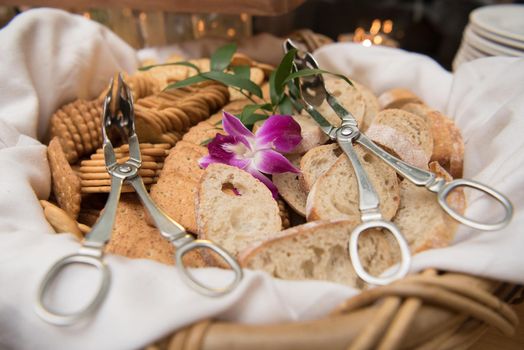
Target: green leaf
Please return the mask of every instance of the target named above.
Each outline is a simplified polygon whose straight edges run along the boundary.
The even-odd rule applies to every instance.
[[[245,118],[244,120],[241,120],[243,124],[247,126],[251,126],[260,120],[264,120],[268,118],[268,115],[262,114],[253,113]]]
[[[245,90],[261,98],[262,98],[262,92],[260,87],[248,79],[242,78],[238,76],[232,74],[228,74],[223,72],[213,71],[208,72],[200,73],[200,76],[220,82],[228,86],[236,87],[240,89]]]
[[[320,69],[304,69],[293,73],[289,75],[285,78],[284,83],[286,83],[296,78],[320,74],[329,74],[337,77],[342,79],[348,83],[349,85],[353,86],[352,82],[346,77],[345,76],[340,74],[332,73],[328,71]]]
[[[275,78],[276,72],[274,71],[270,74],[269,81],[269,87],[271,103],[273,106],[277,106],[281,97],[282,94],[278,94],[276,89],[275,82]]]
[[[210,79],[203,76],[202,77],[203,72],[201,74],[193,76],[183,80],[168,85],[163,89],[166,90],[175,88],[179,88],[191,85],[205,81],[209,80]]]
[[[293,112],[293,105],[290,98],[288,96],[284,96],[284,97],[280,102],[278,106],[278,108],[280,112],[280,114],[289,115],[291,115]]]
[[[241,122],[245,125],[249,125],[244,122],[245,120],[249,120],[249,118],[255,111],[259,109],[259,105],[257,104],[255,104],[245,105],[241,113],[239,118]]]
[[[292,49],[285,54],[280,63],[275,71],[274,84],[275,91],[278,96],[282,95],[284,91],[284,85],[287,79],[290,75],[292,71],[293,67],[293,60],[296,54],[296,49]]]
[[[208,139],[207,139],[201,142],[200,145],[202,146],[206,146],[211,142],[215,139],[214,138],[210,138]]]
[[[241,114],[239,118],[242,122],[242,120],[247,118],[256,111],[259,110],[272,111],[272,107],[271,104],[267,103],[265,104],[251,104],[244,106],[244,107]],[[267,117],[267,113],[265,113],[266,115]]]
[[[190,62],[184,61],[180,61],[182,62],[176,62],[160,64],[144,66],[139,68],[139,71],[146,71],[156,67],[167,66],[175,65],[182,66],[186,66],[195,69],[199,74],[200,72],[200,71],[199,67],[194,64]]]
[[[241,78],[248,79],[250,79],[250,68],[251,67],[243,65],[245,66],[235,66],[231,67],[235,75]]]
[[[238,46],[234,43],[232,43],[221,47],[214,52],[211,56],[210,60],[211,70],[214,71],[222,71],[228,67],[235,52]]]

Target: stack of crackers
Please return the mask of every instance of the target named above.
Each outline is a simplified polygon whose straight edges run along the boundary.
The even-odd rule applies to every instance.
[[[94,152],[88,160],[81,160],[78,174],[81,180],[81,193],[110,193],[111,178],[105,166],[104,154],[102,149],[98,149],[95,154]],[[162,168],[164,163],[164,158],[168,155],[168,150],[172,147],[167,143],[159,144],[141,143],[140,147],[142,164],[139,173],[147,189],[154,183],[155,183]],[[114,149],[115,155],[118,163],[123,163],[129,159],[129,145],[124,145]],[[133,188],[128,185],[124,185],[121,192],[134,192]]]

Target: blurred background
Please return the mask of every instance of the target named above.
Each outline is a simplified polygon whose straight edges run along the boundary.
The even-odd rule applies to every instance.
[[[470,0],[311,0],[191,1],[154,1],[124,0],[107,2],[102,1],[28,0],[1,0],[0,5],[0,27],[4,26],[16,15],[31,8],[44,6],[57,7],[79,14],[106,25],[135,48],[158,47],[207,39],[243,42],[264,32],[277,37],[285,37],[293,33],[314,48],[331,41],[354,41],[366,46],[385,45],[429,55],[447,69],[451,69],[452,61],[460,45],[463,31],[468,22],[468,14],[477,7],[494,4],[519,3],[524,1]]]

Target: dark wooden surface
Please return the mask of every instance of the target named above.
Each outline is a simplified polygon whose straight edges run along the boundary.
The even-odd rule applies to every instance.
[[[211,13],[209,12],[236,14],[243,13],[254,15],[271,16],[284,14],[294,9],[303,3],[306,0],[201,0],[195,1],[179,0],[79,0],[3,0],[0,3],[3,5],[22,6],[20,5],[33,6],[42,6],[69,9],[74,8],[78,10],[84,10],[98,8],[125,8],[154,11],[165,11],[195,13]]]

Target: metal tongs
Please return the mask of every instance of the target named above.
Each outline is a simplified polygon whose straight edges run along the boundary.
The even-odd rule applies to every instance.
[[[111,176],[111,190],[104,211],[85,239],[78,253],[64,257],[53,265],[44,278],[38,291],[36,307],[37,314],[43,319],[51,324],[63,326],[72,324],[83,318],[92,314],[99,306],[104,299],[110,285],[110,272],[103,260],[104,248],[111,236],[122,187],[124,183],[131,184],[163,237],[172,243],[176,248],[175,258],[177,269],[185,282],[192,288],[198,292],[208,296],[219,296],[229,292],[236,287],[243,277],[243,273],[237,261],[227,251],[210,241],[197,239],[187,233],[183,227],[165,214],[151,199],[138,172],[141,166],[141,157],[138,139],[134,125],[133,98],[130,90],[119,74],[116,98],[113,97],[113,80],[111,80],[109,91],[104,101],[103,120],[103,149],[107,171]],[[75,313],[59,313],[49,309],[44,303],[44,297],[51,283],[67,265],[82,264],[91,266],[97,269],[102,277],[100,286],[94,298],[86,307]],[[208,249],[219,255],[234,272],[234,281],[222,288],[212,288],[200,282],[193,277],[184,265],[183,256],[190,251],[195,249]],[[119,164],[116,159],[114,149],[109,136],[118,133],[123,140],[129,142],[129,159],[125,163]]]
[[[424,186],[430,191],[437,193],[438,202],[445,212],[459,222],[473,228],[480,230],[499,230],[506,226],[511,220],[513,213],[513,207],[509,199],[494,189],[478,182],[466,179],[459,179],[448,182],[430,172],[413,166],[391,155],[380,148],[358,129],[357,121],[326,89],[321,73],[299,78],[299,90],[300,96],[293,96],[293,89],[290,90],[291,97],[303,107],[319,125],[322,130],[333,140],[337,142],[340,147],[349,159],[354,169],[359,189],[359,205],[362,223],[352,230],[348,248],[352,263],[358,276],[369,284],[384,285],[405,276],[409,269],[411,259],[410,250],[407,242],[396,225],[389,221],[383,220],[379,208],[379,198],[372,185],[353,148],[353,143],[357,142],[377,156],[390,166],[399,174],[418,186]],[[369,274],[362,266],[358,250],[358,239],[363,232],[372,228],[381,228],[391,232],[400,247],[401,259],[399,268],[391,275],[387,277],[375,277]],[[460,187],[469,187],[480,191],[490,196],[502,204],[506,215],[499,221],[494,223],[484,223],[470,219],[455,211],[446,201],[447,196],[455,189]],[[284,44],[284,51],[297,50],[294,60],[295,70],[314,69],[319,69],[318,63],[309,52],[300,52],[294,43],[289,39]],[[321,106],[325,100],[342,121],[340,128],[333,126],[315,109]]]

